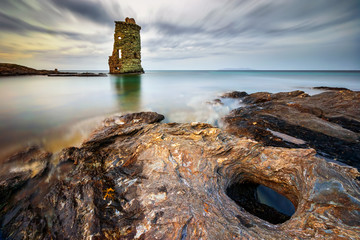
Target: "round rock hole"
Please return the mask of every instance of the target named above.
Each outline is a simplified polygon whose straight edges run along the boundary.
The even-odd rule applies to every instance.
[[[229,186],[226,190],[226,194],[240,206],[250,213],[260,218],[273,224],[280,224],[286,222],[294,214],[295,210],[294,205],[285,197],[273,190],[263,185],[251,182],[246,181],[244,182],[234,183]]]

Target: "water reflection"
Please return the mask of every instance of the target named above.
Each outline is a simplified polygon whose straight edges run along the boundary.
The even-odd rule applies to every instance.
[[[141,74],[130,74],[128,75],[111,75],[113,86],[115,86],[115,90],[117,95],[117,99],[119,110],[124,112],[129,111],[141,111],[142,106],[141,99]]]

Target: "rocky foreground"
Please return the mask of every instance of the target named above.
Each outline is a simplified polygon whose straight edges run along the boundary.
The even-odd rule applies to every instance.
[[[131,114],[106,120],[104,127],[95,131],[79,148],[71,147],[54,156],[35,147],[25,150],[10,158],[1,168],[0,181],[0,217],[3,237],[11,239],[360,239],[360,187],[357,179],[360,175],[356,168],[342,165],[317,157],[314,149],[288,148],[266,146],[248,138],[235,135],[202,123],[181,124],[173,123],[164,124],[160,122],[164,117],[155,112]],[[275,210],[258,202],[254,197],[254,188],[259,184],[270,187],[288,198],[297,209],[290,219]]]
[[[301,91],[286,92],[273,94],[265,92],[260,92],[248,95],[246,92],[234,92],[226,94],[222,97],[235,98],[246,104],[246,107],[239,108],[232,111],[225,119],[226,131],[237,136],[245,136],[260,142],[267,146],[285,147],[292,148],[314,148],[320,156],[330,159],[336,160],[360,169],[360,92],[351,91],[343,88],[334,88],[320,87],[317,89],[330,90],[317,95],[311,96]]]

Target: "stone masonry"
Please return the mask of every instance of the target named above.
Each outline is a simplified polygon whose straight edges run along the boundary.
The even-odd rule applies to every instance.
[[[141,48],[140,33],[141,27],[137,25],[133,18],[126,18],[125,22],[121,21],[115,21],[114,43],[112,56],[109,57],[109,62],[110,73],[114,74],[129,73],[145,73],[141,65]]]

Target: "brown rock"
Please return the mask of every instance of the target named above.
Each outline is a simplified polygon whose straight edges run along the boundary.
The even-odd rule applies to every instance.
[[[33,194],[36,192],[36,186],[39,182],[42,177],[47,174],[49,162],[51,157],[51,154],[44,151],[38,146],[34,146],[26,149],[12,156],[6,161],[1,163],[0,174],[0,211],[8,211],[8,203],[15,194],[18,196]]]
[[[28,75],[46,75],[55,73],[55,71],[43,70],[38,70],[31,68],[15,64],[4,63],[0,63],[0,76],[9,76]]]
[[[247,96],[249,95],[245,92],[233,91],[234,92],[229,92],[222,95],[221,98],[242,98],[246,96]]]
[[[243,98],[243,102],[248,103],[246,107],[236,109],[229,114],[225,119],[227,131],[238,136],[246,136],[270,146],[291,147],[308,147],[315,148],[319,155],[346,163],[346,164],[360,168],[360,92],[355,92],[348,90],[325,92],[314,96],[310,96],[301,91],[271,94],[272,93],[255,93]]]
[[[107,75],[103,73],[92,73],[86,72],[82,73],[70,72],[61,72],[57,70],[59,69],[49,70],[38,70],[24,66],[18,65],[16,64],[0,63],[0,77],[12,76],[31,75],[46,75],[52,77],[70,77],[74,76],[79,77],[103,77]]]
[[[32,196],[14,194],[15,202],[9,201],[1,214],[2,229],[4,236],[13,239],[273,239],[357,239],[360,232],[360,188],[355,178],[360,175],[356,169],[328,162],[315,156],[315,151],[311,149],[293,149],[265,147],[255,141],[231,135],[207,124],[145,123],[163,119],[153,112],[123,116],[125,124],[112,124],[96,131],[90,139],[79,148],[64,149],[62,153],[54,157],[60,163],[49,172],[62,172],[61,176],[52,178],[51,187],[44,190],[39,186],[41,201],[32,201]],[[266,215],[281,216],[272,209],[264,207],[246,198],[257,184],[262,184],[273,189],[287,197],[296,206],[296,211],[290,219],[280,224],[274,224],[259,218],[248,212],[254,208]],[[239,188],[248,193],[241,196],[234,194]]]

